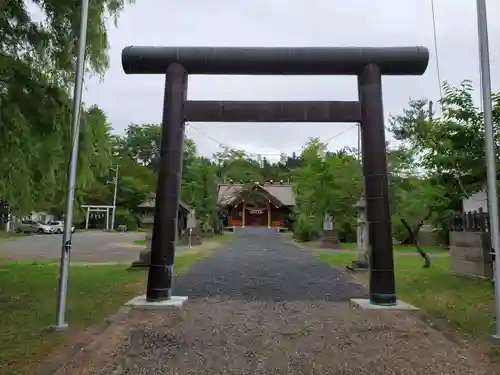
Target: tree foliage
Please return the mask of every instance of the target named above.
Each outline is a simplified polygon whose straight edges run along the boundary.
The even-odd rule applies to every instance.
[[[441,231],[443,242],[447,239],[448,222],[450,211],[462,210],[462,200],[481,189],[486,179],[483,114],[473,101],[473,87],[469,81],[463,81],[460,85],[454,86],[444,82],[443,87],[443,96],[439,103],[440,115],[436,116],[429,107],[430,102],[426,100],[411,100],[402,115],[391,117],[389,129],[400,143],[392,158],[391,184],[393,192],[393,222],[395,235],[404,242],[418,244],[418,232],[426,222]],[[493,114],[497,154],[500,143],[498,136],[500,128],[500,94],[493,94]]]
[[[409,101],[409,108],[404,111],[403,115],[392,117],[389,128],[397,140],[401,141],[408,151],[417,156],[414,164],[422,170],[438,179],[439,184],[446,185],[446,190],[449,197],[455,204],[461,199],[480,189],[486,177],[485,164],[483,114],[473,101],[473,87],[469,81],[463,81],[460,85],[454,86],[447,83],[443,84],[443,97],[440,103],[441,115],[430,120],[426,114],[427,100]],[[497,152],[500,145],[499,131],[500,127],[500,94],[493,94],[493,112],[496,148]],[[500,155],[497,154],[497,161]]]
[[[64,189],[71,145],[69,125],[72,105],[70,93],[74,80],[77,42],[79,37],[79,19],[81,0],[34,0],[30,2],[22,0],[11,0],[0,3],[0,132],[0,197],[15,214],[24,214],[35,208],[61,208],[61,194]],[[109,138],[110,128],[105,114],[96,106],[84,108],[81,117],[81,135],[77,186],[79,191],[85,188],[106,171],[110,163],[110,145]],[[86,50],[87,60],[86,70],[90,74],[103,74],[108,66],[108,44],[106,23],[109,18],[116,20],[125,3],[123,0],[97,0],[90,3]]]
[[[359,198],[362,188],[362,182],[360,170],[361,166],[353,155],[345,150],[333,153],[327,151],[326,145],[316,138],[309,140],[301,155],[301,162],[299,167],[295,168],[293,172],[294,190],[296,198],[295,234],[298,239],[307,241],[318,237],[322,229],[324,214],[330,214],[333,218],[334,226],[337,231],[341,231],[349,241],[355,236],[355,219],[356,213],[354,205]]]

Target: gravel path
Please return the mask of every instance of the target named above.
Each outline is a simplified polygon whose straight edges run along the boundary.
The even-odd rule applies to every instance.
[[[55,375],[112,374],[170,374],[174,375],[245,374],[355,374],[359,375],[422,374],[461,374],[490,375],[495,374],[479,351],[452,341],[411,313],[371,312],[351,309],[346,301],[350,297],[364,296],[364,290],[341,271],[320,263],[308,252],[281,241],[278,235],[240,234],[210,258],[204,259],[176,281],[175,295],[189,295],[189,300],[182,310],[160,311],[148,311],[133,309],[120,317],[86,348],[72,357],[71,361],[57,371]]]
[[[187,295],[191,299],[197,299],[207,297],[217,297],[223,299],[235,299],[247,301],[344,301],[354,297],[363,297],[367,295],[362,287],[347,276],[343,271],[333,268],[317,259],[308,251],[302,250],[291,244],[283,242],[281,236],[264,230],[262,234],[252,233],[247,235],[239,234],[225,247],[212,256],[195,265],[174,284],[174,291],[176,295]]]

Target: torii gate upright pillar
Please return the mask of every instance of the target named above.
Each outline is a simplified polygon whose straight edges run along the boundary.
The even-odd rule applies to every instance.
[[[174,263],[175,249],[178,230],[178,215],[180,196],[180,187],[182,170],[185,127],[184,105],[187,95],[187,80],[188,76],[186,71],[180,64],[171,64],[166,69],[161,141],[157,188],[156,192],[154,224],[152,234],[150,262],[146,299],[150,301],[160,301],[169,299],[171,295],[174,272]]]
[[[394,264],[392,246],[392,230],[390,209],[389,204],[387,163],[385,149],[385,128],[384,124],[381,76],[380,68],[376,65],[370,64],[365,66],[358,76],[358,88],[361,107],[361,133],[363,166],[366,213],[368,227],[370,274],[369,287],[371,300],[379,304],[392,305],[396,303]],[[380,152],[380,146],[384,144],[384,153]],[[374,257],[371,249],[377,249]],[[380,249],[391,249],[381,252]]]

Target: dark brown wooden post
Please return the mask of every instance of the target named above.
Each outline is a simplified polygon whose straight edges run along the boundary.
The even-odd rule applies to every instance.
[[[370,251],[370,278],[369,287],[370,301],[375,304],[382,305],[392,305],[396,304],[394,265],[392,241],[392,229],[389,202],[384,118],[383,113],[383,104],[380,68],[376,65],[370,64],[364,67],[358,77],[358,86],[361,108],[361,130],[363,165],[365,188],[366,210],[368,224]]]
[[[464,231],[469,232],[473,232],[472,217],[471,211],[470,211],[465,214],[465,218]]]
[[[155,213],[151,249],[151,261],[148,278],[146,297],[148,301],[160,301],[170,299],[172,292],[172,284],[174,273],[174,259],[177,233],[181,175],[183,159],[183,149],[185,128],[184,119],[184,106],[187,96],[187,71],[180,65],[175,63],[168,66],[166,74],[164,97],[160,154],[155,205]]]
[[[479,221],[479,230],[482,232],[486,232],[486,220],[485,215],[482,208],[483,207],[479,207],[479,213],[478,211]]]

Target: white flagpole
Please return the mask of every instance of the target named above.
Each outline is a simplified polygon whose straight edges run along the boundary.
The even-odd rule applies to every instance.
[[[80,115],[82,96],[85,59],[85,54],[88,16],[89,0],[82,0],[81,6],[80,25],[80,34],[78,42],[78,47],[77,64],[74,89],[72,115],[71,121],[72,137],[71,136],[72,147],[68,177],[68,186],[66,212],[64,226],[60,264],[60,272],[58,290],[58,297],[56,323],[53,327],[56,331],[65,330],[68,326],[65,320],[67,289],[69,265],[71,247],[72,225],[76,179],[80,126]]]
[[[492,109],[491,89],[490,66],[488,39],[487,19],[486,4],[485,0],[477,0],[477,15],[481,81],[482,95],[482,101],[484,117],[487,181],[487,193],[490,224],[491,247],[495,255],[499,254],[500,246],[500,227],[498,209],[498,204],[496,182],[496,160],[495,139],[493,126]],[[493,338],[500,339],[500,284],[498,277],[500,274],[500,259],[495,256],[494,268],[495,282],[496,330]]]

